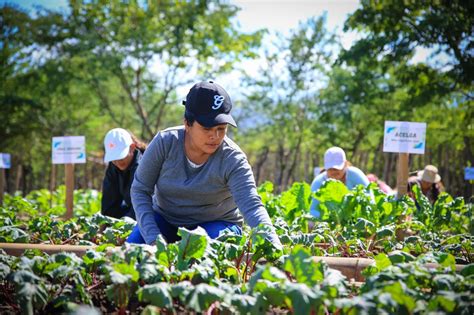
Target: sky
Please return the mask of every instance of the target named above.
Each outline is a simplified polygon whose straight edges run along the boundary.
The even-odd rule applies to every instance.
[[[237,14],[237,20],[243,31],[254,31],[262,28],[266,28],[272,31],[277,31],[287,35],[290,29],[297,27],[299,22],[306,20],[313,16],[319,16],[326,12],[327,14],[327,28],[331,31],[335,31],[341,38],[344,48],[348,48],[355,38],[356,34],[344,34],[342,30],[344,22],[348,15],[357,9],[359,1],[353,0],[296,0],[292,1],[258,0],[236,0],[231,2],[243,9]]]

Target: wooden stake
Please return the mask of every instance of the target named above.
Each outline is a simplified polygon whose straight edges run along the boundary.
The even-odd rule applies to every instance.
[[[3,204],[4,189],[5,185],[5,169],[1,168],[0,171],[0,206],[4,205]]]
[[[74,164],[65,164],[65,173],[66,195],[66,212],[64,217],[65,219],[69,219],[73,217],[73,208],[74,186]]]
[[[407,153],[399,153],[398,159],[397,180],[397,198],[401,198],[403,196],[407,194],[408,176],[409,173],[408,168],[409,154]]]
[[[50,190],[50,206],[52,209],[52,206],[53,196],[56,184],[56,164],[51,164],[51,175],[49,188]]]

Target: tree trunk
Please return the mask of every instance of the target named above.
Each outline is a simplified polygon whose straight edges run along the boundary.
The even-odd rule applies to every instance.
[[[256,163],[255,170],[256,168],[255,176],[255,180],[257,184],[257,186],[261,184],[261,176],[262,170],[265,165],[267,161],[269,150],[269,149],[266,145],[262,150],[264,151],[260,153],[258,159]]]
[[[22,181],[23,177],[23,166],[20,161],[19,164],[17,166],[16,178],[15,179],[14,192],[19,191],[20,189],[20,185]]]

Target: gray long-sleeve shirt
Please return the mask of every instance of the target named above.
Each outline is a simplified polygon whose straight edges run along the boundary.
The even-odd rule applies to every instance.
[[[245,155],[239,147],[230,139],[226,136],[223,142],[216,152],[210,156],[206,163],[198,168],[192,168],[184,152],[184,143],[185,131],[183,126],[166,129],[158,133],[145,151],[135,175],[131,190],[132,201],[136,214],[140,231],[145,240],[149,244],[155,241],[160,231],[154,219],[154,210],[162,216],[172,225],[186,227],[210,221],[223,220],[241,225],[243,220],[241,213],[250,227],[255,227],[261,223],[271,225],[271,221],[257,191],[252,171]],[[280,244],[278,236],[273,233],[270,240],[275,244]]]

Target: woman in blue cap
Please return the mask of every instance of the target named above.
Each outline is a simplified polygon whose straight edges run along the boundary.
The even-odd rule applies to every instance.
[[[243,151],[226,135],[229,125],[236,127],[236,123],[230,114],[232,103],[228,94],[221,86],[211,81],[197,83],[189,90],[185,103],[184,125],[163,130],[155,136],[144,155],[136,172],[131,191],[133,204],[136,212],[138,225],[129,237],[127,242],[154,244],[157,236],[161,234],[167,242],[173,242],[179,240],[177,233],[179,227],[193,229],[199,226],[203,228],[211,238],[217,238],[224,230],[240,234],[243,218],[251,228],[263,224],[273,227],[267,212],[262,203],[257,191],[252,170]],[[272,228],[272,233],[269,237],[276,246],[281,246],[280,240]]]
[[[135,219],[135,213],[131,201],[130,190],[136,169],[144,151],[146,148],[146,144],[142,143],[126,130],[121,128],[116,128],[109,131],[104,138],[104,143],[105,151],[104,162],[108,164],[105,176],[103,181],[102,200],[102,205],[101,214],[116,218],[121,218],[125,216]]]

